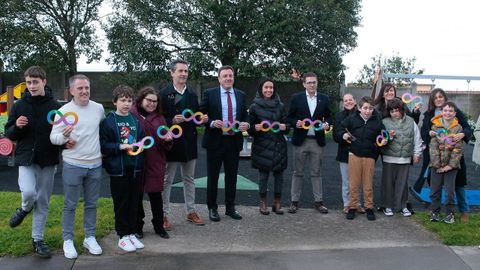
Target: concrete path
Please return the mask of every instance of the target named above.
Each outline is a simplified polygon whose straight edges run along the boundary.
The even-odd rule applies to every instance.
[[[174,226],[169,239],[162,239],[155,234],[149,221],[151,217],[147,207],[144,243],[146,248],[131,254],[124,254],[117,246],[118,239],[114,232],[99,241],[105,253],[98,257],[82,254],[75,260],[67,260],[59,250],[51,260],[43,260],[30,256],[22,258],[0,258],[0,269],[113,269],[117,270],[130,269],[303,269],[480,269],[480,250],[476,247],[448,247],[441,244],[435,236],[410,219],[398,215],[390,218],[377,214],[377,221],[368,221],[364,215],[358,215],[354,221],[347,221],[339,210],[335,210],[326,215],[319,214],[312,209],[302,209],[296,214],[274,215],[264,216],[259,214],[257,207],[238,206],[238,210],[244,218],[238,222],[224,215],[224,208],[218,209],[222,220],[217,223],[209,221],[205,205],[199,205],[197,209],[207,226],[195,226],[186,221],[182,204],[172,204],[170,220]]]

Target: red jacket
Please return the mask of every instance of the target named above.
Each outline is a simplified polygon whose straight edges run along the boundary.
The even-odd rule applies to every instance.
[[[167,124],[163,116],[155,113],[149,113],[146,118],[140,114],[135,106],[133,106],[130,112],[138,118],[144,130],[146,136],[152,136],[155,140],[154,146],[143,151],[145,162],[142,177],[143,187],[143,191],[147,193],[159,192],[163,192],[166,161],[166,152],[172,148],[172,142],[166,142],[157,136],[157,130],[159,126]]]

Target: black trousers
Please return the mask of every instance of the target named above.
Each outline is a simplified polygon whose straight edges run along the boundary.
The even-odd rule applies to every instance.
[[[164,231],[163,224],[163,203],[162,192],[155,192],[153,193],[148,193],[152,214],[152,222],[155,232]],[[139,198],[137,219],[136,232],[140,233],[143,232],[143,225],[146,223],[142,220],[145,218],[145,214],[143,206],[143,192]]]
[[[215,149],[207,149],[207,205],[209,209],[217,209],[218,207],[217,200],[218,182],[221,166],[224,165],[225,181],[225,204],[227,210],[233,210],[235,206],[235,202],[237,178],[239,158],[239,152],[237,148],[235,136],[222,136],[222,141],[218,143],[219,147]]]
[[[126,167],[124,176],[110,176],[110,183],[111,193],[114,205],[115,221],[115,229],[119,237],[136,233],[136,227],[138,204],[140,189],[140,176],[138,175],[134,178],[134,167]]]

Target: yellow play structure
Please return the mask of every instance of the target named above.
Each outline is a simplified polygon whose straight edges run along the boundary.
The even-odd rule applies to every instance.
[[[6,92],[0,95],[0,115],[2,116],[6,116],[8,115],[8,111],[6,110],[7,96],[8,93]],[[23,93],[25,92],[26,88],[26,83],[24,82],[21,83],[15,86],[13,91],[14,99],[20,99]]]

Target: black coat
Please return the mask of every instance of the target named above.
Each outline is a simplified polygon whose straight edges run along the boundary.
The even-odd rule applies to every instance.
[[[284,134],[288,133],[288,127],[286,130],[275,133],[271,131],[264,132],[255,130],[255,124],[259,124],[262,120],[267,120],[271,122],[276,121],[281,123],[285,123],[286,117],[286,111],[277,94],[272,100],[266,100],[258,95],[256,96],[249,110],[249,120],[250,126],[249,133],[253,138],[251,159],[252,161],[252,167],[262,170],[269,171],[284,171],[287,167],[287,143]]]
[[[345,109],[339,112],[335,115],[335,117],[333,125],[333,137],[334,141],[338,143],[337,153],[336,160],[340,162],[348,163],[348,157],[350,148],[350,144],[348,143],[342,138],[344,131],[341,130],[340,127],[341,122],[357,110],[355,106],[351,111]]]
[[[338,131],[338,136],[343,137],[343,134],[345,134],[347,130],[357,139],[351,142],[350,148],[350,152],[359,157],[365,157],[377,159],[380,151],[380,149],[376,144],[376,137],[381,134],[381,130],[385,128],[381,121],[377,115],[377,111],[375,109],[372,116],[365,122],[361,116],[359,111],[357,111],[347,118],[341,122],[340,127]]]
[[[423,164],[421,173],[421,177],[424,173],[430,162],[429,147],[430,142],[431,138],[428,132],[432,129],[432,124],[431,120],[435,115],[435,111],[431,110],[424,113],[424,117],[422,123],[421,131],[421,136],[426,146],[425,150],[423,152]],[[467,119],[462,111],[458,108],[456,108],[456,116],[462,128],[465,135],[463,139],[465,143],[468,143],[472,135],[472,130],[469,124]],[[467,184],[466,173],[466,164],[465,159],[463,154],[460,163],[461,169],[458,170],[456,177],[456,186],[461,187],[465,186]],[[429,180],[430,174],[427,177]]]
[[[307,102],[306,91],[302,91],[292,95],[288,114],[287,118],[287,122],[294,128],[294,132],[292,138],[292,144],[296,146],[302,145],[307,136],[308,130],[301,128],[296,128],[296,124],[298,120],[302,120],[306,118],[309,118],[313,120],[321,120],[322,122],[326,122],[331,123],[331,115],[329,107],[330,103],[328,96],[321,93],[317,91],[317,105],[315,110],[313,116],[311,116]],[[326,143],[325,142],[325,134],[323,130],[319,131],[315,131],[315,137],[318,145],[323,147]]]
[[[189,121],[178,124],[182,127],[183,132],[182,136],[173,139],[173,146],[171,150],[167,152],[167,162],[187,162],[193,159],[196,159],[198,155],[197,146],[197,126],[194,121]],[[172,121],[174,116],[182,113],[184,109],[191,109],[194,113],[199,111],[198,97],[193,90],[187,87],[183,95],[185,102],[181,103],[175,103],[175,96],[177,92],[174,88],[172,83],[170,84],[160,91],[163,113],[168,126],[174,125]]]
[[[19,166],[29,166],[36,163],[42,167],[55,165],[59,163],[59,146],[53,145],[50,140],[50,134],[53,126],[47,120],[47,115],[52,110],[58,110],[61,106],[58,102],[54,100],[50,89],[46,88],[44,96],[33,96],[27,91],[19,101],[15,102],[9,113],[8,120],[5,126],[5,136],[16,142],[15,155],[15,164]],[[28,119],[28,124],[21,129],[16,127],[16,120],[21,116],[26,116]]]

